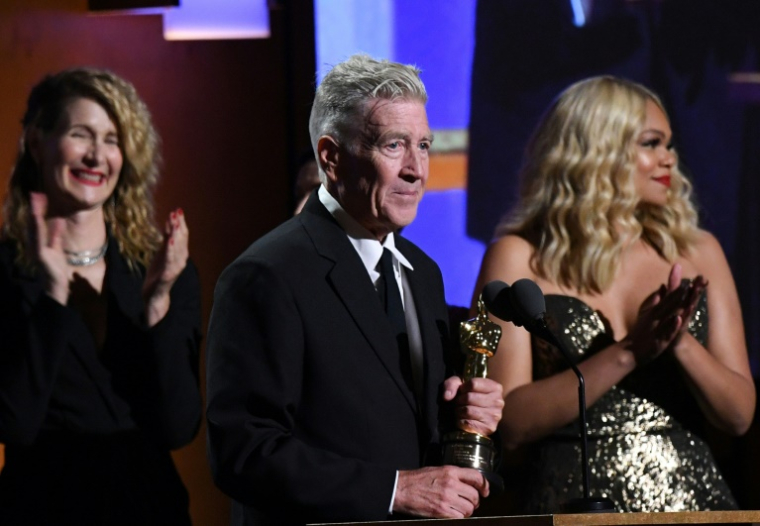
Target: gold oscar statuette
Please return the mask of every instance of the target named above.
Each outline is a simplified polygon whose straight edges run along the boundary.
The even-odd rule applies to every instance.
[[[503,481],[499,475],[494,472],[497,448],[491,439],[474,431],[459,423],[459,429],[445,434],[443,442],[443,463],[447,464],[476,469],[484,474],[493,489],[503,488]],[[461,323],[459,332],[461,350],[465,356],[463,379],[466,382],[474,378],[487,378],[487,360],[495,354],[502,332],[502,327],[488,319],[484,301],[480,297],[477,304],[478,312],[476,317]]]

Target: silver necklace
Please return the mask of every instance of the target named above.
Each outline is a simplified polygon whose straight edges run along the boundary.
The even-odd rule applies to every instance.
[[[93,250],[77,251],[72,251],[64,249],[66,256],[67,263],[73,266],[81,267],[84,266],[90,266],[96,263],[103,258],[106,253],[108,246],[108,241],[106,238],[106,241],[102,247]]]

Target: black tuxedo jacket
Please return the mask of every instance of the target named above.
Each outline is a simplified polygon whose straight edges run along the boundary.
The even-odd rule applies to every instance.
[[[364,265],[345,233],[313,193],[302,212],[253,244],[222,274],[216,288],[208,341],[207,408],[210,462],[217,485],[233,498],[233,522],[244,524],[271,524],[387,519],[397,470],[419,468],[436,448],[439,437],[441,385],[447,370],[450,342],[442,279],[437,265],[413,244],[397,235],[396,245],[415,269],[407,274],[414,299],[424,347],[424,394],[418,405],[403,378],[398,349],[390,324]]]

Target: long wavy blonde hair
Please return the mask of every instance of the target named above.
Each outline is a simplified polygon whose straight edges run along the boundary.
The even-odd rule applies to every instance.
[[[641,202],[635,189],[636,157],[636,141],[644,126],[647,101],[652,101],[666,113],[658,96],[642,85],[623,79],[604,76],[586,79],[570,86],[556,100],[539,123],[527,147],[521,174],[520,199],[516,207],[497,228],[496,235],[516,234],[525,238],[536,247],[531,265],[538,275],[566,287],[585,293],[599,293],[609,287],[616,275],[624,248],[638,239],[646,240],[665,259],[672,262],[680,254],[687,253],[697,236],[697,213],[691,201],[692,186],[676,166],[671,170],[671,185],[666,205],[658,206]]]
[[[108,71],[90,68],[67,69],[46,77],[32,89],[27,104],[27,110],[22,121],[23,129],[16,163],[13,170],[3,208],[2,238],[14,241],[17,248],[17,263],[27,266],[32,265],[32,258],[28,250],[27,235],[30,219],[30,192],[42,191],[42,175],[32,157],[28,143],[31,131],[38,130],[46,134],[54,130],[69,103],[80,98],[91,99],[103,107],[116,125],[123,158],[123,165],[116,188],[104,207],[104,214],[112,234],[118,242],[118,248],[133,270],[136,264],[147,266],[163,238],[154,221],[153,188],[157,182],[160,159],[158,135],[153,126],[149,111],[132,84]]]

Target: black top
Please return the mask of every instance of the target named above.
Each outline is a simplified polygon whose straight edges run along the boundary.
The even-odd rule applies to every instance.
[[[14,266],[15,247],[9,242],[0,243],[0,442],[6,443],[6,464],[0,476],[0,522],[12,517],[14,524],[93,524],[188,524],[187,495],[173,465],[169,450],[189,443],[197,432],[201,414],[201,400],[198,385],[198,363],[200,336],[200,298],[196,267],[189,263],[172,288],[170,310],[153,328],[147,328],[141,294],[144,269],[131,272],[114,239],[110,239],[103,292],[107,302],[107,332],[103,347],[100,351],[79,313],[45,295],[41,276]]]

